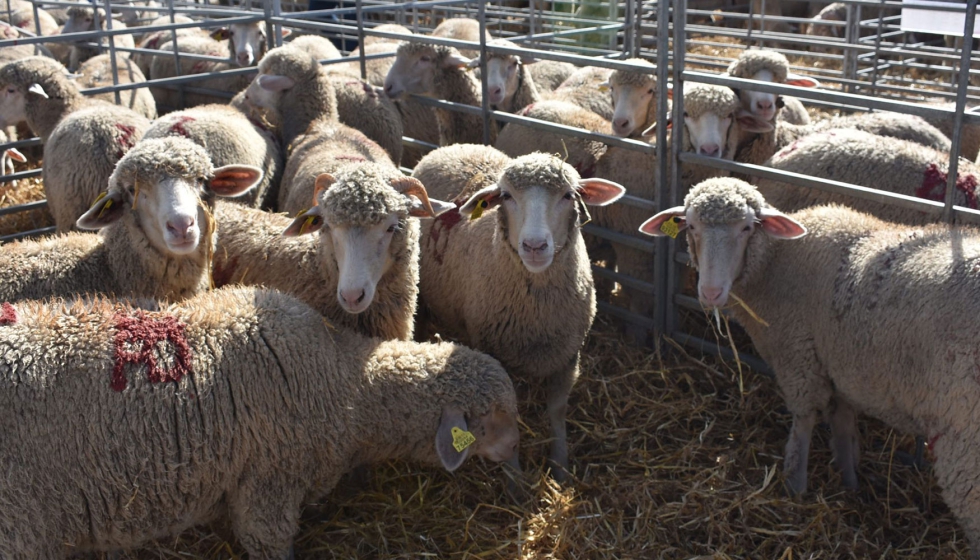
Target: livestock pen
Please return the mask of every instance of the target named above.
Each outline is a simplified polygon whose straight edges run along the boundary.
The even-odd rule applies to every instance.
[[[682,164],[696,164],[910,208],[959,223],[977,223],[977,209],[953,205],[963,126],[980,124],[980,116],[966,110],[980,95],[980,58],[972,58],[971,41],[949,46],[942,40],[902,29],[899,1],[848,0],[845,19],[814,24],[840,32],[805,36],[769,24],[803,25],[807,18],[771,14],[765,7],[722,0],[593,2],[434,0],[398,3],[376,0],[342,1],[330,9],[306,11],[305,3],[269,0],[233,7],[170,1],[149,10],[170,23],[65,35],[1,40],[0,46],[108,39],[107,51],[172,57],[226,63],[223,57],[117,46],[116,36],[162,30],[180,45],[179,29],[262,21],[270,48],[284,43],[280,29],[332,38],[345,53],[369,36],[466,48],[480,52],[484,106],[478,108],[415,95],[419,104],[482,116],[487,143],[491,123],[515,123],[641,152],[657,160],[656,197],[626,196],[617,203],[653,213],[682,202]],[[584,230],[599,240],[645,253],[652,263],[653,278],[632,278],[599,258],[592,268],[597,282],[615,285],[599,302],[600,314],[583,354],[582,376],[572,394],[569,418],[575,477],[561,487],[541,473],[546,451],[544,407],[527,414],[522,454],[531,477],[529,502],[517,506],[503,494],[499,468],[472,463],[454,476],[393,463],[339,487],[326,503],[307,509],[297,545],[297,557],[479,558],[958,558],[969,554],[965,537],[944,505],[912,438],[869,419],[862,423],[861,492],[844,493],[820,433],[813,451],[815,470],[812,491],[801,498],[785,498],[778,471],[789,418],[763,361],[753,355],[748,337],[707,315],[684,284],[688,256],[683,238],[654,240],[587,223]],[[704,83],[800,97],[814,115],[873,110],[950,118],[952,147],[943,200],[928,200],[684,152],[679,139],[685,128],[658,126],[651,144],[495,110],[488,103],[485,60],[492,52],[656,75],[658,124],[684,113],[683,83]],[[0,178],[0,242],[52,233],[37,165],[27,164]],[[822,88],[803,88],[720,75],[732,59],[751,45],[777,49],[789,58],[793,71],[819,78]],[[161,541],[125,558],[229,558],[242,554],[217,528],[191,530],[175,541]],[[86,93],[114,93],[148,87],[173,89],[179,94],[233,95],[205,87],[213,72],[120,84],[114,63],[113,84]],[[518,44],[517,49],[424,35],[452,16],[477,18],[483,31]],[[964,30],[973,29],[976,1],[925,10],[965,13]],[[621,335],[624,324],[660,342],[655,352]],[[636,313],[625,304],[631,293],[653,297],[653,313]],[[400,23],[417,34],[410,37],[374,29],[382,23]],[[405,131],[404,145],[425,151],[437,147]],[[37,149],[39,139],[21,138],[0,148]],[[524,402],[544,402],[538,388],[519,387]],[[104,0],[98,4],[109,11],[146,9]],[[361,54],[356,59],[364,77],[368,60],[394,54]],[[951,109],[916,102],[938,98],[956,104]],[[255,69],[222,69],[220,76],[249,75]],[[46,0],[34,6],[67,7],[73,3]],[[675,88],[672,104],[663,94],[669,81]],[[178,23],[179,15],[205,18],[191,23]],[[653,69],[623,60],[645,58]]]

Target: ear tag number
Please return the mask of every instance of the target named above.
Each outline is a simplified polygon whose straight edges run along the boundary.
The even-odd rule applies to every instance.
[[[481,199],[477,204],[475,209],[471,212],[470,216],[470,220],[474,220],[480,218],[489,204],[486,199]]]
[[[674,217],[670,219],[665,221],[664,221],[660,227],[660,231],[672,238],[676,238],[680,231],[678,224],[680,217]]]
[[[451,432],[453,439],[453,446],[457,452],[462,452],[476,441],[475,437],[471,432],[463,430],[458,427],[452,427]]]

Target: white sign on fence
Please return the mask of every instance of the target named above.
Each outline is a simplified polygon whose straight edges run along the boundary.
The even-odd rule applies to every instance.
[[[915,9],[916,6],[948,6],[950,2],[922,0],[903,0],[903,6],[901,12],[901,30],[906,31],[932,33],[944,35],[963,36],[965,13]],[[980,16],[975,19],[973,37],[980,37]],[[964,6],[966,2],[952,2]]]

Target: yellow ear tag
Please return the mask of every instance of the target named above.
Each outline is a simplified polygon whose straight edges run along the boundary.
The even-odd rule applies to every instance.
[[[308,229],[313,226],[314,222],[316,221],[317,217],[313,215],[306,217],[304,222],[299,231],[300,235],[305,234]]]
[[[597,87],[600,92],[606,92],[610,91],[611,88],[609,86],[601,85]]]
[[[488,200],[482,199],[477,203],[476,207],[470,215],[470,220],[478,219],[482,216],[483,212],[489,205]]]
[[[108,199],[99,213],[97,217],[97,219],[101,219],[103,215],[106,211],[110,209],[113,204],[113,200],[112,199]]]
[[[458,427],[452,427],[451,432],[453,439],[453,446],[457,452],[462,452],[476,441],[475,437],[471,432],[463,430]]]
[[[107,191],[102,191],[93,202],[92,204],[93,206],[108,195]]]
[[[660,231],[669,236],[676,239],[680,231],[680,229],[677,222],[681,221],[679,217],[674,217],[670,219],[663,222],[659,229]]]

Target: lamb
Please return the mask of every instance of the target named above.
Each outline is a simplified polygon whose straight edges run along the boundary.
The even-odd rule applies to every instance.
[[[515,159],[506,166],[495,183],[471,193],[459,193],[458,199],[469,197],[461,207],[423,225],[419,305],[443,334],[496,357],[512,375],[548,381],[548,411],[553,437],[550,456],[555,479],[564,480],[569,467],[565,420],[568,396],[578,373],[579,353],[594,316],[596,304],[589,259],[579,229],[582,204],[605,205],[623,196],[624,187],[599,179],[581,179],[573,168],[550,154],[532,154]],[[427,167],[469,167],[468,162],[454,159],[439,161],[440,149],[423,158],[415,172],[421,176]],[[474,215],[476,208],[483,208],[482,217]],[[467,186],[476,187],[480,182],[469,181]]]
[[[177,37],[195,36],[202,37],[208,35],[204,29],[196,27],[191,27],[172,30],[160,30],[144,34],[137,44],[139,48],[157,50],[164,44],[173,40],[173,36],[175,32]],[[134,53],[131,57],[140,69],[144,76],[150,76],[151,65],[154,55],[138,53]],[[170,15],[157,18],[148,25],[152,26],[170,25]],[[195,20],[183,15],[175,14],[173,23],[193,23]],[[166,56],[162,52],[160,56]]]
[[[604,68],[584,67],[574,73],[552,92],[543,98],[550,100],[560,100],[575,104],[600,116],[607,121],[611,120],[614,112],[611,97],[601,86],[608,81],[612,71]]]
[[[212,38],[219,41],[227,41],[229,58],[240,67],[254,66],[268,51],[268,43],[266,33],[266,22],[260,20],[248,23],[236,23],[214,30],[211,34]],[[290,30],[283,28],[280,33],[283,38],[289,36]]]
[[[214,227],[209,214],[214,195],[237,196],[253,186],[261,177],[261,170],[248,166],[227,166],[215,169],[203,148],[183,138],[144,140],[120,160],[108,182],[108,189],[78,220],[79,229],[102,230],[102,235],[75,232],[39,240],[29,240],[4,245],[0,251],[0,269],[4,277],[0,284],[0,300],[9,301],[99,293],[123,297],[145,297],[175,300],[187,298],[208,288]]]
[[[401,163],[403,151],[402,139],[404,131],[400,113],[392,100],[383,95],[370,84],[360,79],[334,73],[325,73],[333,84],[333,88],[337,98],[337,110],[340,122],[360,131],[383,148],[395,164]]]
[[[302,504],[328,495],[348,469],[397,458],[455,470],[471,455],[515,465],[519,440],[515,391],[498,361],[458,345],[375,340],[325,325],[322,316],[291,297],[264,289],[243,288],[213,292],[155,311],[111,301],[29,302],[9,307],[16,320],[0,327],[0,378],[4,441],[0,466],[6,481],[0,492],[5,519],[0,557],[63,559],[79,553],[127,549],[202,524],[220,522],[230,528],[251,559],[290,558]]]
[[[478,43],[480,42],[480,25],[477,20],[470,18],[450,18],[442,22],[431,32],[431,36],[462,41],[468,41]],[[479,49],[460,49],[460,54],[465,57],[472,58],[479,55]],[[486,33],[486,42],[488,42],[494,39],[487,30]]]
[[[624,61],[644,66],[651,69],[651,73],[634,70],[616,70],[611,73],[606,86],[610,90],[614,111],[611,121],[613,134],[622,137],[638,137],[657,122],[657,86],[656,77],[652,72],[655,66],[644,59],[635,58]]]
[[[271,206],[275,203],[275,198],[268,199],[273,186],[278,186],[283,170],[283,157],[277,140],[273,133],[252,122],[238,108],[222,105],[206,105],[171,113],[155,121],[145,133],[144,139],[178,136],[188,138],[206,150],[214,166],[219,167],[235,164],[249,165],[263,170],[263,177],[257,186],[234,200],[250,207]]]
[[[334,44],[327,38],[317,35],[303,35],[292,40],[289,45],[295,48],[299,48],[308,52],[319,62],[325,60],[333,60],[343,58],[343,56]]]
[[[415,218],[432,218],[453,206],[427,197],[425,187],[416,180],[405,177],[392,167],[365,163],[341,168],[336,175],[322,174],[315,179],[318,189],[315,206],[292,220],[282,215],[274,215],[229,204],[218,204],[219,243],[215,258],[215,279],[217,284],[242,283],[272,287],[294,295],[319,311],[333,324],[381,339],[411,340],[418,288],[419,223]],[[318,232],[316,236],[303,235]]]
[[[733,293],[745,304],[731,309],[773,371],[793,418],[783,468],[789,490],[797,495],[806,491],[811,432],[822,414],[830,422],[835,460],[846,487],[857,487],[858,433],[855,414],[864,411],[898,430],[926,436],[935,457],[933,470],[946,502],[971,542],[974,558],[980,557],[980,508],[974,498],[978,460],[976,401],[980,400],[976,379],[975,310],[980,281],[974,270],[980,257],[980,232],[972,228],[937,225],[919,228],[883,222],[857,210],[833,205],[805,209],[787,216],[772,206],[753,187],[734,178],[706,180],[688,194],[684,206],[665,210],[643,224],[641,231],[656,236],[685,230],[699,274],[698,297],[706,308],[724,307]],[[781,241],[806,235],[805,242]]]
[[[109,53],[93,57],[84,62],[78,70],[79,77],[76,78],[76,84],[82,89],[105,87],[114,85],[113,80],[112,62]],[[148,88],[138,88],[119,92],[121,105],[126,107],[151,120],[157,117],[156,103]],[[146,81],[145,77],[136,64],[129,59],[116,55],[117,84],[141,83]],[[115,92],[104,92],[90,97],[111,103],[115,103]]]
[[[875,135],[852,129],[836,129],[808,136],[795,142],[774,155],[767,164],[772,168],[938,201],[944,201],[949,161],[948,153],[929,149],[908,141]],[[814,189],[807,189],[764,178],[758,182],[759,191],[773,204],[791,211],[817,204],[841,203],[884,220],[910,224],[922,224],[935,221],[936,216],[913,210]],[[974,209],[978,208],[977,189],[980,169],[971,162],[960,160],[953,203]]]
[[[103,30],[107,29],[104,9],[95,10],[89,5],[77,5],[68,9],[68,18],[60,34],[65,35],[74,33],[89,32],[99,29]],[[97,42],[89,39],[85,39],[72,44],[68,68],[72,71],[76,71],[83,62],[101,53],[103,47],[92,47],[87,44]],[[115,47],[134,48],[135,44],[132,34],[114,35],[113,40]],[[126,25],[116,19],[112,21],[112,30],[125,29]],[[99,44],[108,48],[109,40],[107,37],[98,39]],[[129,56],[128,52],[120,50],[116,52],[117,56],[125,58]]]
[[[43,182],[49,208],[59,232],[71,230],[80,215],[88,209],[91,202],[106,186],[117,162],[138,141],[149,126],[147,119],[127,108],[85,98],[65,74],[65,68],[55,61],[41,57],[33,57],[3,65],[0,71],[0,126],[12,126],[24,121],[44,144]]]
[[[205,60],[195,59],[185,56],[180,57],[180,76],[224,71],[233,69],[232,64],[226,61],[228,52],[227,45],[206,36],[189,35],[178,39],[177,48],[181,54],[201,55],[216,58],[221,60]],[[227,93],[230,97],[247,87],[253,77],[247,74],[220,76],[198,80],[185,84],[191,87],[204,88]],[[154,80],[177,77],[178,75],[173,55],[176,46],[173,41],[168,41],[158,49],[166,54],[154,57],[150,65],[150,78]],[[159,107],[179,108],[181,99],[179,91],[172,86],[150,88]],[[184,107],[215,103],[225,103],[228,99],[218,94],[184,92]]]
[[[819,87],[819,82],[812,78],[795,74],[790,71],[789,62],[783,54],[776,51],[764,49],[750,49],[742,52],[738,59],[732,61],[727,70],[727,74],[737,78],[771,82],[802,87]],[[764,119],[774,122],[777,118],[792,124],[801,125],[810,124],[810,118],[805,108],[799,100],[794,97],[739,89],[738,94],[745,109],[754,113]]]
[[[481,84],[465,70],[471,61],[453,48],[419,43],[403,43],[398,47],[396,59],[385,80],[384,92],[389,98],[396,99],[408,93],[432,96],[448,101],[465,105],[482,106]],[[441,109],[436,109],[441,146],[459,143],[483,143],[483,117]],[[491,144],[496,138],[496,128],[491,126],[490,136]]]

